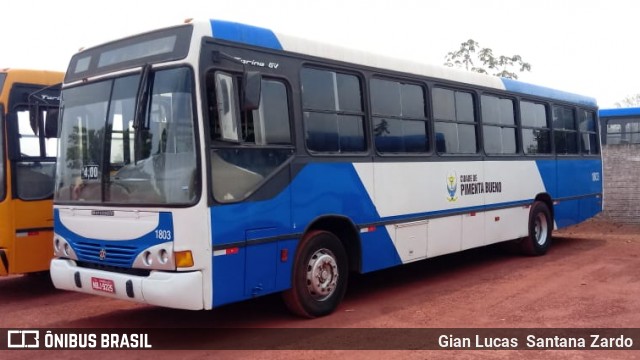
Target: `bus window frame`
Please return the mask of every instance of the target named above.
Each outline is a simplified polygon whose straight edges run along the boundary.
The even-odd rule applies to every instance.
[[[482,133],[480,128],[482,127],[481,108],[479,102],[479,95],[476,89],[459,86],[441,82],[438,82],[433,84],[428,95],[430,103],[432,129],[434,138],[433,151],[437,156],[445,158],[481,158],[484,153]],[[438,151],[436,123],[442,123],[454,124],[471,125],[474,127],[475,144],[476,151],[472,153],[454,152]],[[472,105],[471,107],[474,119],[473,122],[463,121],[457,120],[457,113],[455,120],[438,119],[435,114],[436,110],[434,95],[436,90],[445,90],[453,92],[454,104],[454,112],[456,109],[456,103],[455,99],[457,93],[465,93],[471,96]]]
[[[480,119],[479,123],[481,127],[479,130],[481,134],[482,144],[481,153],[488,157],[495,158],[508,157],[522,157],[524,154],[522,143],[522,138],[520,116],[520,99],[508,93],[501,94],[496,92],[483,92],[478,95],[479,99],[478,106],[479,104],[479,113]],[[487,152],[485,148],[485,133],[484,126],[490,126],[504,128],[511,128],[515,130],[515,144],[516,148],[514,153],[499,153]],[[514,125],[505,125],[491,122],[487,123],[483,115],[483,109],[482,100],[485,96],[490,97],[494,97],[500,100],[511,100],[513,107]]]
[[[370,105],[369,111],[366,116],[367,117],[365,127],[370,129],[371,147],[376,155],[382,157],[410,157],[423,158],[433,156],[435,152],[434,133],[434,123],[430,99],[431,90],[425,82],[414,79],[390,76],[382,74],[376,73],[365,78],[365,81],[368,86],[364,94],[369,99],[365,99]],[[400,86],[407,85],[416,86],[422,90],[422,94],[424,118],[419,118],[411,116],[399,116],[380,114],[374,112],[372,84],[374,80],[381,81],[394,82],[400,84]],[[375,124],[375,118],[391,118],[395,120],[422,121],[425,125],[426,151],[414,152],[402,151],[404,152],[390,152],[380,151],[376,145]],[[365,133],[365,137],[369,138],[369,135]]]
[[[302,130],[302,142],[304,151],[310,156],[315,157],[333,157],[337,158],[350,157],[366,157],[371,156],[372,150],[375,146],[371,143],[372,139],[371,135],[371,117],[369,101],[369,89],[367,79],[368,77],[360,71],[335,65],[328,62],[321,63],[301,61],[297,72],[299,91],[300,91],[299,108],[302,117],[300,122],[296,123]],[[358,112],[352,110],[328,109],[318,109],[305,107],[302,89],[303,86],[302,73],[304,69],[319,71],[325,71],[348,76],[352,76],[357,79],[360,90],[360,100],[361,110]],[[364,148],[360,151],[323,151],[313,150],[309,148],[306,135],[308,128],[307,122],[304,115],[305,112],[312,112],[322,114],[331,114],[351,116],[357,116],[362,118],[362,124]]]

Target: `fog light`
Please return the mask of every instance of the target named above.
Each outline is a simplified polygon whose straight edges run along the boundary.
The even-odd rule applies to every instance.
[[[158,255],[159,260],[161,264],[166,264],[169,260],[169,254],[166,249],[161,249]]]
[[[65,256],[69,256],[70,252],[70,249],[68,243],[64,243],[63,248],[63,252]]]
[[[143,255],[143,259],[144,263],[146,266],[150,266],[153,264],[153,260],[150,252],[149,251],[145,251],[145,252]]]
[[[61,252],[60,251],[60,239],[58,238],[56,238],[54,242],[54,251],[57,253]]]

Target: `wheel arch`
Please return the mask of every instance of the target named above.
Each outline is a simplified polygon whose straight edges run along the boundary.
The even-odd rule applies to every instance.
[[[350,271],[355,271],[359,272],[361,268],[361,240],[359,231],[356,225],[347,217],[339,215],[328,215],[317,218],[310,223],[305,230],[303,237],[307,234],[313,231],[319,230],[331,232],[333,234],[338,238],[344,247],[347,254]]]
[[[546,205],[550,212],[552,224],[552,227],[554,227],[555,221],[555,217],[554,210],[553,201],[551,197],[548,193],[541,193],[537,195],[536,194],[535,201],[540,201],[544,203]]]

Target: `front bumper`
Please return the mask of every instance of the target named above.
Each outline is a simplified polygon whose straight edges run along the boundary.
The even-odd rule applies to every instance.
[[[105,271],[79,267],[74,260],[62,259],[52,259],[50,269],[50,273],[55,288],[86,293],[165,307],[190,310],[199,310],[204,309],[203,294],[203,277],[201,271],[185,272],[175,272],[153,271],[147,276],[138,276]],[[115,292],[111,293],[92,289],[92,277],[113,281]]]

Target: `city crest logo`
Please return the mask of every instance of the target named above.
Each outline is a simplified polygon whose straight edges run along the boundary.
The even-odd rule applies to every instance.
[[[446,180],[447,191],[448,193],[447,201],[452,202],[453,202],[457,201],[458,197],[456,196],[457,192],[458,185],[457,182],[457,176],[455,172],[454,172],[447,175]]]

